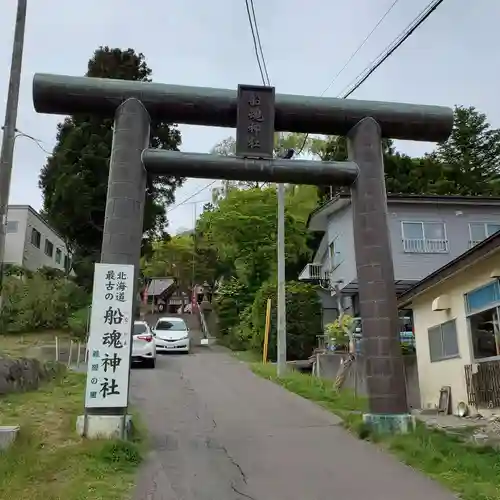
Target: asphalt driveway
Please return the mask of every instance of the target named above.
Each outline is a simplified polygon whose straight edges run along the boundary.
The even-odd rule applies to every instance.
[[[352,500],[451,500],[455,497],[421,474],[399,463],[396,459],[368,443],[351,436],[340,426],[338,418],[314,404],[254,375],[247,366],[223,351],[198,348],[193,354],[160,356],[155,370],[138,369],[132,371],[132,400],[142,413],[153,443],[150,455],[140,472],[134,500],[327,500],[335,499]]]

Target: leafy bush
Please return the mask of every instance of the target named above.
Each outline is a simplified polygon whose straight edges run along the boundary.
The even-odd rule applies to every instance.
[[[229,335],[233,328],[239,324],[240,317],[240,313],[251,303],[252,299],[245,285],[240,282],[237,278],[233,277],[222,284],[218,290],[215,302],[215,306],[219,321],[218,337],[223,340]]]
[[[293,281],[286,283],[287,359],[292,360],[309,358],[317,344],[317,335],[323,334],[321,302],[314,286],[298,282]],[[247,319],[247,327],[253,331],[252,347],[262,353],[264,337],[266,314],[267,299],[271,297],[272,303],[271,326],[269,337],[268,355],[270,360],[276,360],[277,354],[277,317],[276,300],[277,286],[274,281],[263,284],[257,293],[252,308],[251,320]]]
[[[6,263],[8,264],[4,264],[3,272],[4,276],[14,276],[21,277],[25,276],[29,277],[33,275],[33,272],[24,268],[21,266],[14,264],[10,264]]]
[[[68,319],[73,313],[89,304],[90,298],[86,292],[73,282],[65,278],[54,277],[49,279],[42,273],[36,272],[31,276],[27,275],[21,276],[11,276],[5,279],[4,286],[4,307],[2,313],[2,331],[15,333],[45,329],[59,329],[67,327]]]
[[[237,351],[242,351],[252,349],[253,344],[252,341],[253,337],[252,322],[251,318],[252,316],[252,305],[249,305],[240,313],[238,325],[232,327],[224,338],[222,343],[231,349]]]
[[[87,333],[87,328],[89,309],[88,307],[84,307],[72,313],[69,317],[67,321],[67,327],[70,331],[73,336],[81,340],[85,340]]]
[[[43,266],[37,270],[37,274],[41,275],[43,277],[48,280],[59,279],[61,279],[65,277],[65,272],[59,269],[47,266]]]
[[[342,350],[349,351],[349,346],[353,333],[355,324],[352,315],[344,314],[334,320],[334,322],[327,324],[325,329],[328,336],[329,344],[336,346],[338,350]]]

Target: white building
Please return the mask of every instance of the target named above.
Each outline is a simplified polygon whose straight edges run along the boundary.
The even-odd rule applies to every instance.
[[[64,271],[69,264],[69,255],[65,244],[61,236],[49,226],[47,222],[29,205],[9,205],[7,219],[7,230],[5,250],[5,262],[9,264],[15,264],[30,270],[35,270],[44,266],[56,268]]]
[[[413,313],[421,402],[422,408],[434,409],[438,406],[441,387],[450,387],[451,402],[450,411],[457,415],[465,402],[472,414],[478,412],[487,417],[493,413],[497,415],[500,408],[500,230],[425,278],[401,295],[398,301],[400,307],[412,309]]]

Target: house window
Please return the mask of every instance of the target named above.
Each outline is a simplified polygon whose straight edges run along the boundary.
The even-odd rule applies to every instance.
[[[45,254],[50,257],[54,256],[53,255],[54,246],[52,242],[50,240],[46,239],[45,242]]]
[[[428,334],[430,358],[431,362],[435,362],[448,359],[459,357],[459,351],[455,319],[454,319],[428,329]]]
[[[41,233],[37,230],[34,228],[33,227],[31,234],[31,242],[36,248],[40,248],[41,244]]]
[[[500,356],[500,346],[499,323],[500,313],[499,309],[500,303],[500,286],[497,279],[489,284],[465,294],[465,302],[468,318],[471,341],[474,359],[479,360],[496,356]]]
[[[500,223],[494,223],[469,223],[469,232],[470,238],[469,243],[469,247],[472,247],[479,243],[485,239],[491,236],[495,233],[500,230]]]
[[[7,224],[6,228],[6,232],[7,234],[12,233],[17,233],[18,231],[18,221],[8,221]]]
[[[449,251],[445,223],[441,222],[402,222],[402,229],[403,245],[405,253],[446,253]]]
[[[338,242],[339,241],[335,240],[330,243],[329,248],[329,260],[330,266],[329,266],[332,271],[337,268],[340,264],[340,254],[338,246]]]
[[[59,264],[61,263],[62,257],[62,251],[58,248],[57,250],[56,248],[55,261],[58,265]]]
[[[465,294],[466,310],[468,314],[487,309],[493,307],[496,303],[500,302],[500,285],[498,279],[483,286]]]
[[[72,264],[70,257],[67,255],[65,255],[64,258],[64,268],[66,272],[69,272],[71,268]]]

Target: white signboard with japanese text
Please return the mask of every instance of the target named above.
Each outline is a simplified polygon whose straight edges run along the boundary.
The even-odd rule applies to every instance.
[[[128,406],[128,390],[130,365],[131,333],[133,325],[134,295],[134,265],[96,264],[95,268],[89,341],[88,342],[88,361],[85,404],[85,408],[122,408]]]

